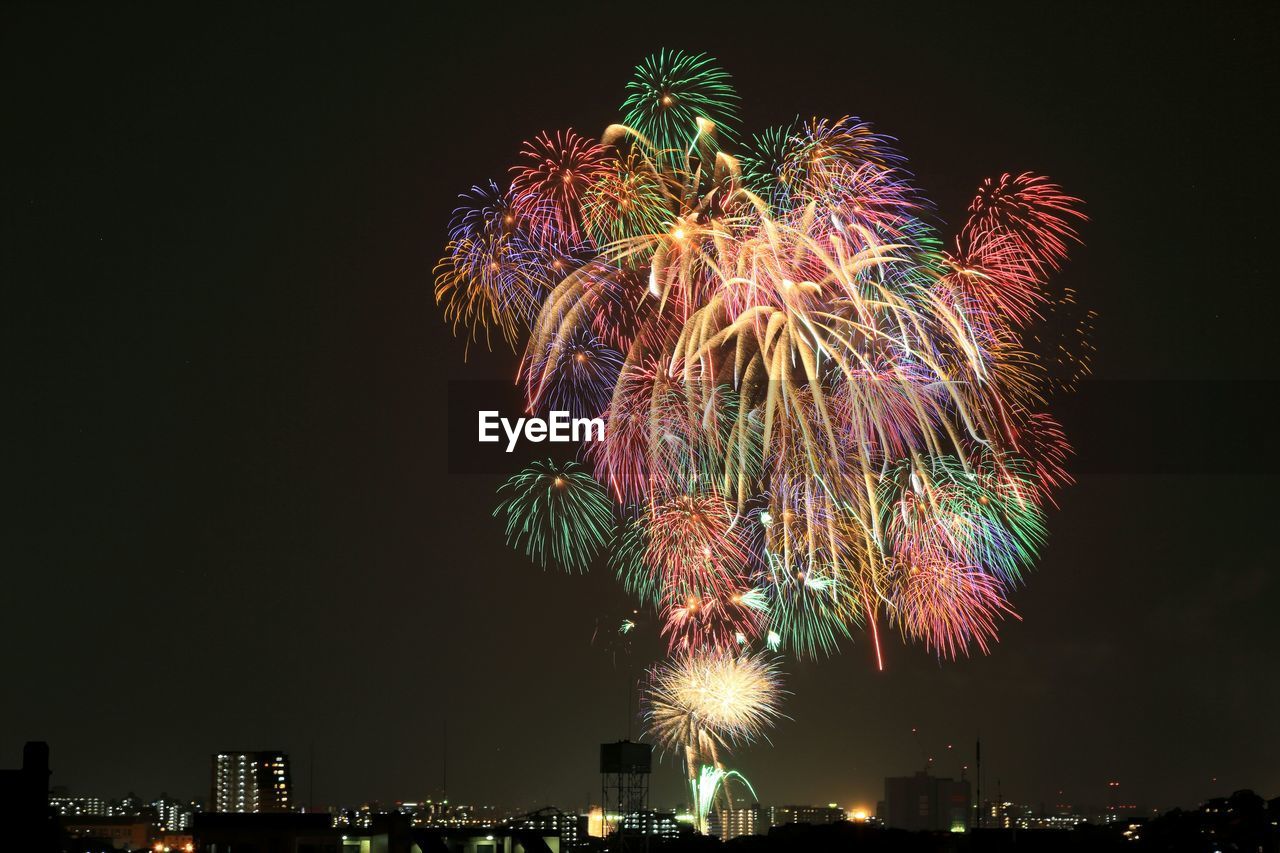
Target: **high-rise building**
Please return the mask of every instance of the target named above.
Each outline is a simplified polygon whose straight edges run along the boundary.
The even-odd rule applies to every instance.
[[[163,795],[150,804],[151,809],[155,811],[158,827],[171,832],[185,832],[191,828],[193,816],[198,809],[196,803],[177,801]]]
[[[222,813],[289,812],[292,806],[289,760],[286,753],[278,751],[234,752],[227,751],[212,755],[212,782],[210,802],[212,811]]]
[[[909,777],[889,777],[885,779],[885,814],[879,815],[888,827],[916,831],[942,831],[965,832],[969,827],[971,803],[971,790],[969,781],[934,777],[922,770]]]
[[[709,816],[709,832],[725,841],[742,836],[767,834],[767,813],[757,804],[750,804],[712,810]]]

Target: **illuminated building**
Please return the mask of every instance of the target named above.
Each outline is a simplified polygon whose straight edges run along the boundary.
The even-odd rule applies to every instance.
[[[968,830],[971,805],[971,790],[969,781],[934,777],[920,770],[915,775],[907,777],[890,777],[885,779],[885,812],[882,816],[886,826],[913,831],[943,831],[964,832]]]
[[[498,809],[491,805],[478,806],[452,803],[446,800],[427,799],[420,801],[399,801],[389,808],[378,802],[366,802],[355,808],[339,808],[333,812],[334,826],[369,829],[380,816],[393,813],[407,816],[412,827],[492,827],[501,822]]]
[[[335,826],[331,815],[316,813],[265,813],[259,814],[201,813],[196,816],[193,833],[195,853],[229,853],[278,851],[292,853],[407,853],[411,851],[434,851],[440,853],[512,853],[518,851],[560,853],[562,847],[559,835],[539,831],[497,827],[414,827],[409,817],[401,811],[375,812],[370,827]]]
[[[154,810],[159,828],[174,833],[183,833],[190,830],[194,812],[198,810],[194,803],[177,801],[162,796],[150,804],[150,808]]]
[[[149,820],[134,816],[85,816],[74,818],[65,818],[61,821],[63,830],[70,839],[92,839],[109,842],[118,849],[136,850],[151,847],[153,826]]]
[[[604,823],[605,819],[603,809],[598,806],[591,806],[588,811],[587,820],[587,832],[589,836],[596,838],[603,838],[605,834],[604,827]]]
[[[767,832],[767,816],[757,803],[747,806],[738,806],[713,810],[710,816],[710,834],[717,836],[726,841],[742,836],[761,835]]]
[[[620,831],[626,835],[642,835],[655,836],[665,839],[673,839],[678,837],[680,830],[676,815],[670,812],[650,811],[626,813],[620,821]],[[609,821],[613,822],[612,814]]]
[[[212,812],[233,813],[288,812],[291,808],[291,778],[287,753],[276,751],[254,752],[219,752],[212,757],[212,782],[210,803]]]
[[[198,803],[177,801],[163,795],[145,806],[137,798],[127,797],[122,800],[110,800],[95,796],[71,795],[65,787],[56,787],[51,792],[49,803],[51,809],[60,817],[74,819],[80,818],[117,817],[144,818],[151,820],[159,830],[175,833],[184,833],[190,829],[193,814],[201,808]]]
[[[109,816],[116,816],[121,813],[119,809],[103,798],[90,796],[72,796],[66,793],[66,788],[56,789],[49,799],[50,806],[60,817]]]
[[[826,806],[810,806],[794,805],[769,807],[769,819],[768,826],[773,827],[784,826],[788,824],[811,824],[815,825],[835,823],[846,819],[845,811],[833,803]]]
[[[554,833],[559,836],[562,849],[585,843],[588,836],[588,815],[562,811],[552,807],[547,807],[523,816],[509,819],[505,824],[507,828],[519,830],[532,830],[544,834]]]

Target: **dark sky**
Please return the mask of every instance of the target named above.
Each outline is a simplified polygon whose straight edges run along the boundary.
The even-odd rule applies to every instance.
[[[827,662],[787,664],[790,720],[735,760],[766,802],[874,803],[885,775],[908,773],[934,755],[941,770],[955,773],[981,730],[989,784],[1024,802],[1105,802],[1107,780],[1120,779],[1127,798],[1161,808],[1244,787],[1280,795],[1280,591],[1275,554],[1274,382],[1277,10],[1264,4],[1218,4],[1199,13],[1063,5],[1062,11],[851,3],[774,8],[620,4],[616,12],[533,3],[520,12],[474,2],[461,11],[361,11],[178,5],[118,9],[6,4],[0,16],[5,387],[1,766],[16,765],[24,739],[51,741],[55,782],[86,793],[205,795],[211,750],[281,747],[293,753],[303,799],[312,747],[318,802],[409,799],[438,794],[446,717],[452,798],[512,806],[581,805],[598,787],[595,744],[627,733],[626,664],[591,638],[627,604],[611,577],[545,574],[506,549],[490,512],[497,477],[449,474],[444,410],[448,380],[512,374],[511,355],[464,357],[432,303],[430,274],[457,191],[506,171],[522,138],[566,125],[594,135],[613,119],[631,66],[660,46],[711,52],[735,76],[749,128],[806,115],[860,114],[899,139],[922,185],[952,223],[983,176],[1034,168],[1087,200],[1091,223],[1064,280],[1097,312],[1095,381],[1064,409],[1080,454],[1080,479],[1051,518],[1052,540],[991,656],[941,664],[921,648],[887,644],[888,671],[878,673],[864,637]],[[678,797],[679,769],[669,761],[654,779],[659,803]],[[643,666],[660,650],[641,635],[633,659]]]

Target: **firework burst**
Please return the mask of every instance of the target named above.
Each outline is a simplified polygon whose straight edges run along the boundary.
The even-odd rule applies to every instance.
[[[570,130],[553,133],[544,133],[527,142],[520,153],[520,165],[512,167],[511,205],[516,217],[524,223],[529,235],[540,243],[565,248],[582,246],[589,240],[583,220],[582,203],[587,192],[610,173],[604,147]]]
[[[636,68],[635,76],[627,85],[628,95],[621,108],[625,113],[624,122],[658,150],[679,155],[695,144],[699,136],[711,131],[708,125],[718,128],[720,134],[731,137],[736,127],[738,96],[731,86],[729,75],[703,54],[690,54],[679,51],[662,51],[650,57]]]
[[[544,133],[524,144],[508,190],[490,182],[465,193],[437,271],[436,295],[449,322],[472,338],[495,331],[521,353],[519,378],[530,412],[554,408],[606,421],[604,440],[588,445],[575,467],[533,466],[502,487],[508,540],[538,562],[580,570],[610,542],[610,563],[625,588],[655,612],[675,660],[653,672],[648,713],[653,737],[684,752],[695,788],[702,766],[723,769],[718,750],[757,738],[777,717],[777,669],[750,651],[762,647],[804,657],[823,657],[864,629],[882,667],[881,627],[894,628],[942,658],[989,650],[1047,536],[1046,511],[1067,483],[1070,444],[1049,411],[1053,393],[1087,373],[1087,339],[1069,347],[1041,334],[1046,317],[1074,305],[1074,294],[1051,287],[1084,218],[1079,202],[1043,175],[1010,173],[982,182],[958,232],[945,231],[892,139],[858,117],[800,119],[738,143],[738,99],[725,72],[706,56],[664,50],[643,61],[627,86],[622,118],[594,141],[571,131]],[[716,710],[714,695],[734,697]]]
[[[695,759],[706,758],[718,761],[718,747],[749,743],[760,737],[780,718],[781,678],[776,664],[763,655],[723,653],[684,654],[650,672],[645,711],[651,734],[663,748],[673,751],[693,749]]]
[[[552,408],[606,419],[605,440],[589,447],[584,457],[627,521],[612,561],[625,586],[660,611],[673,650],[722,649],[768,637],[802,656],[826,655],[860,626],[878,643],[878,613],[941,654],[988,648],[1010,587],[1020,582],[1045,540],[1045,509],[1067,482],[1068,443],[1044,405],[1056,379],[1034,348],[1036,325],[1055,302],[1045,285],[1077,238],[1078,202],[1045,177],[1027,173],[984,181],[949,251],[891,139],[859,118],[808,119],[750,138],[741,159],[732,154],[737,100],[724,73],[706,56],[661,51],[641,64],[627,90],[623,123],[608,127],[599,144],[571,131],[541,134],[524,145],[508,191],[491,182],[466,193],[451,225],[449,252],[438,268],[437,296],[454,325],[474,336],[494,328],[513,344],[523,340],[522,378],[530,412]],[[932,607],[933,623],[956,622],[943,633],[901,616],[925,600],[957,602]],[[931,567],[915,581],[903,566]]]
[[[544,567],[550,562],[569,571],[582,571],[609,540],[614,524],[612,505],[605,491],[586,469],[576,462],[557,464],[549,460],[534,463],[505,482],[498,491],[503,498],[493,515],[505,517],[507,544],[524,551],[531,560]]]

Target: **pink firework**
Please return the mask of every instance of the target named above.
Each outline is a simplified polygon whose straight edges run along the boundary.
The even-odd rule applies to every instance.
[[[980,570],[923,555],[915,555],[916,559],[902,566],[894,600],[897,608],[889,615],[907,636],[920,642],[940,656],[955,658],[966,651],[971,643],[985,654],[997,636],[997,622],[1006,615],[1018,618],[1004,597],[999,580]]]
[[[569,129],[550,134],[545,132],[526,142],[520,153],[520,164],[512,168],[511,194],[513,211],[535,240],[556,245],[579,246],[589,242],[583,222],[582,203],[587,190],[595,183],[608,175],[611,167],[606,149],[600,144]]]

